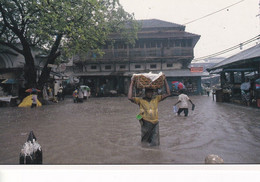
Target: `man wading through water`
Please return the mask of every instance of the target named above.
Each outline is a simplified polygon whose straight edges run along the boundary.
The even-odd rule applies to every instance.
[[[131,80],[131,83],[129,89],[128,95],[128,99],[132,102],[139,105],[140,109],[140,118],[138,118],[140,122],[141,126],[141,140],[143,144],[147,143],[151,146],[158,146],[160,143],[159,136],[159,132],[158,111],[158,103],[163,100],[169,96],[170,96],[170,91],[166,78],[164,79],[164,83],[166,90],[166,94],[154,96],[154,90],[150,88],[145,88],[145,97],[143,98],[137,97],[133,97],[132,95],[134,83],[134,79]]]

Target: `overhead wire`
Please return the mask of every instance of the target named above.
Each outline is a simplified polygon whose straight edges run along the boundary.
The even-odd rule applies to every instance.
[[[241,49],[241,47],[250,43],[254,41],[256,41],[260,39],[260,35],[257,35],[257,36],[250,39],[244,42],[237,45],[221,51],[216,53],[201,57],[197,58],[196,58],[193,60],[194,62],[215,57],[229,52],[239,48]],[[246,0],[241,0],[237,2],[228,6],[217,11],[211,13],[204,16],[191,21],[183,24],[184,25],[186,25],[197,21],[207,17],[215,14],[222,11],[234,6]],[[259,4],[260,6],[260,3]]]
[[[226,9],[236,5],[246,0],[242,0],[240,1],[235,3],[228,6],[217,11],[211,13],[204,16],[191,21],[183,24],[184,25],[186,25],[197,21],[207,17],[215,14],[221,11],[226,10]]]
[[[202,60],[211,58],[227,53],[241,47],[250,43],[254,41],[256,41],[260,39],[260,34],[250,39],[235,46],[231,47],[227,49],[225,49],[219,52],[205,56],[197,58],[196,58],[193,60],[194,62]]]

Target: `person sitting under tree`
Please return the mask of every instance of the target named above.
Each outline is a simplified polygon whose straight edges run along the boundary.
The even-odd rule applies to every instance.
[[[132,79],[130,85],[128,95],[128,99],[132,102],[140,106],[140,113],[137,118],[140,122],[141,126],[141,141],[143,144],[145,143],[151,146],[157,146],[160,144],[159,135],[159,131],[158,110],[158,103],[163,100],[169,96],[170,96],[170,91],[166,78],[164,79],[164,83],[166,90],[166,94],[160,95],[154,95],[154,90],[150,88],[145,88],[145,97],[141,98],[142,97],[134,97],[132,96],[134,83],[134,79]]]

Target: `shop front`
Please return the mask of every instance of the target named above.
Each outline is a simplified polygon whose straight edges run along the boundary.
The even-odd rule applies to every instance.
[[[253,47],[243,51],[231,57],[226,59],[219,63],[208,69],[207,69],[211,74],[216,73],[220,74],[221,87],[219,93],[222,102],[230,102],[250,106],[256,107],[260,107],[260,104],[258,104],[260,97],[258,84],[260,83],[259,79],[260,77],[259,73],[260,67],[260,44]]]

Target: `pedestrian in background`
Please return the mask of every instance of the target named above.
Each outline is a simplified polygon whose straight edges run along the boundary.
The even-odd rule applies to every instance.
[[[53,91],[51,87],[49,85],[47,89],[48,89],[48,95],[49,99],[53,99]]]
[[[209,97],[211,89],[209,88],[211,87],[206,87],[206,92],[208,97]]]
[[[184,112],[185,117],[188,116],[188,100],[192,105],[192,109],[193,111],[195,106],[189,97],[185,94],[184,95],[184,90],[182,90],[184,89],[180,90],[180,95],[178,97],[178,102],[173,105],[175,106],[180,103],[179,108],[177,113],[178,113],[179,116],[184,110]]]
[[[73,96],[72,94],[73,98],[74,103],[76,103],[78,102],[78,89],[77,89],[73,91]]]
[[[250,92],[251,88],[251,84],[249,79],[247,77],[245,81],[245,82],[241,84],[241,87],[240,85],[242,100],[245,101],[243,102],[247,104],[247,106],[250,106],[250,102],[251,96]]]
[[[84,96],[83,91],[79,86],[78,88],[78,102],[81,102],[82,104]]]
[[[38,91],[34,90],[32,92],[32,103],[31,108],[33,108],[37,106],[37,92]]]
[[[58,90],[57,97],[58,95],[58,101],[63,100],[64,100],[63,92],[63,88],[61,83],[60,86]]]

